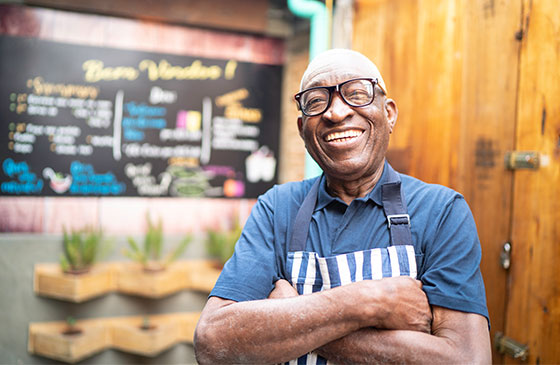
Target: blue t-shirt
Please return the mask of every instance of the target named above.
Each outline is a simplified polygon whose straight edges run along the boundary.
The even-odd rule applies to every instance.
[[[227,263],[210,295],[237,301],[257,300],[267,298],[277,279],[290,279],[286,267],[287,251],[296,215],[306,195],[317,178],[322,179],[309,230],[306,251],[315,252],[324,257],[381,247],[388,247],[390,240],[386,217],[383,210],[381,186],[387,180],[386,167],[379,182],[366,197],[355,199],[349,206],[340,199],[328,194],[324,176],[298,182],[293,182],[275,186],[259,198],[253,209],[235,249],[235,253]],[[428,184],[407,175],[399,174],[410,217],[412,238],[417,260],[418,274],[430,304],[460,311],[480,314],[488,318],[485,291],[480,269],[481,249],[474,220],[470,210],[462,195],[448,188],[438,185]]]

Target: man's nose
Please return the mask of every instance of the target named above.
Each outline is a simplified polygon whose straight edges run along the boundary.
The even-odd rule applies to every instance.
[[[323,117],[334,123],[338,123],[343,121],[354,111],[351,107],[343,101],[342,97],[338,93],[334,93],[332,97],[331,103],[327,110],[323,113]]]

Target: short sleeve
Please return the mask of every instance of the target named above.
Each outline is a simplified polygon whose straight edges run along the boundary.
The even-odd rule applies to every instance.
[[[481,314],[489,320],[486,302],[485,288],[480,270],[481,249],[475,223],[470,210],[463,197],[457,193],[438,213],[439,217],[434,217],[433,222],[439,222],[433,226],[434,232],[427,237],[434,237],[432,242],[427,242],[424,257],[423,273],[420,278],[423,283],[423,288],[431,305],[435,305],[459,311]]]
[[[241,236],[236,245],[234,253],[225,265],[210,295],[236,301],[243,301],[263,299],[267,297],[273,288],[273,282],[277,272],[274,245],[273,214],[273,206],[274,188],[260,197],[253,208],[244,228]]]

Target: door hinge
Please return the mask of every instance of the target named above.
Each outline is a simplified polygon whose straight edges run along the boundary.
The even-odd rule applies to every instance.
[[[497,351],[501,354],[505,354],[522,361],[526,361],[529,351],[528,345],[524,345],[512,339],[500,332],[496,332],[494,339],[494,345]]]
[[[511,152],[506,152],[504,160],[507,169],[530,169],[535,170],[540,167],[540,156],[539,152],[533,151],[509,151]]]
[[[510,243],[509,242],[505,242],[502,247],[502,251],[500,254],[500,262],[502,267],[506,270],[510,269],[511,263],[511,253],[512,247]]]

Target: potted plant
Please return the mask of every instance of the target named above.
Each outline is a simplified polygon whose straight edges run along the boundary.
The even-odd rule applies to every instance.
[[[186,274],[185,265],[175,262],[192,240],[192,235],[186,235],[170,252],[164,253],[163,225],[161,219],[155,224],[147,213],[147,228],[142,247],[132,237],[128,237],[128,247],[122,251],[125,256],[133,260],[133,264],[121,265],[117,275],[117,284],[120,291],[131,294],[155,298],[159,298],[185,288],[186,284],[185,278]]]
[[[132,237],[128,237],[129,249],[124,249],[123,254],[133,260],[141,264],[145,271],[160,271],[164,269],[181,255],[192,240],[192,236],[189,234],[172,250],[168,252],[164,257],[163,252],[163,226],[161,217],[156,225],[152,222],[149,214],[146,214],[147,228],[144,239],[143,247],[140,247]]]
[[[44,322],[33,322],[29,324],[28,337],[28,351],[33,354],[55,359],[69,363],[75,363],[103,350],[111,348],[131,353],[152,357],[157,355],[179,342],[192,343],[196,325],[200,316],[200,312],[182,312],[178,313],[159,314],[147,316],[97,318],[79,320],[78,324],[73,317],[67,317],[66,321]]]
[[[242,231],[242,227],[239,221],[238,216],[234,214],[231,219],[231,224],[230,228],[224,229],[210,229],[207,231],[206,248],[208,255],[215,260],[217,268],[222,268],[225,263],[233,254],[235,246],[241,235]]]
[[[68,336],[77,335],[84,333],[82,329],[76,325],[76,320],[73,316],[68,316],[66,319],[66,327],[61,334],[66,335],[70,335]]]
[[[168,315],[159,315],[151,316],[115,318],[112,323],[113,343],[113,347],[119,350],[144,356],[152,357],[171,347],[181,341],[180,334],[181,316],[177,314],[170,314]]]
[[[99,319],[81,320],[78,325],[74,317],[67,317],[66,321],[35,323],[30,323],[29,328],[29,336],[28,349],[31,353],[63,361],[69,363],[75,363],[93,355],[110,347],[111,334],[104,321]]]
[[[156,327],[156,326],[151,323],[149,316],[146,316],[142,317],[142,322],[140,326],[139,327],[141,330],[146,331],[157,328]]]
[[[34,271],[34,290],[37,294],[75,302],[81,302],[114,290],[113,273],[110,264],[100,264],[96,262],[107,254],[112,247],[111,243],[103,238],[102,230],[86,226],[86,227],[68,232],[63,227],[63,237],[62,241],[63,251],[60,256],[60,263],[36,263]]]
[[[87,226],[83,229],[73,230],[69,233],[63,227],[63,252],[60,258],[60,264],[62,269],[65,273],[76,274],[81,274],[89,272],[93,264],[101,257],[107,254],[110,247],[107,242],[103,240],[103,235],[102,230]]]
[[[242,227],[236,214],[231,216],[231,222],[229,228],[208,229],[205,243],[206,251],[212,260],[201,260],[191,262],[188,268],[187,275],[187,288],[206,292],[210,292],[214,286],[226,261],[232,256],[235,246],[241,235],[242,231]]]

